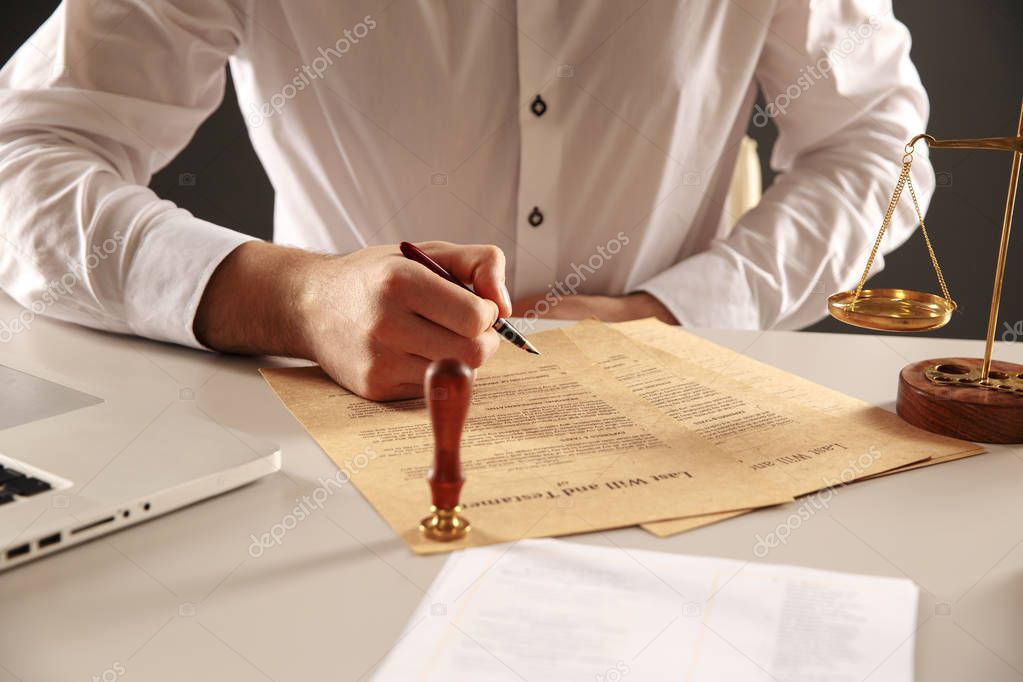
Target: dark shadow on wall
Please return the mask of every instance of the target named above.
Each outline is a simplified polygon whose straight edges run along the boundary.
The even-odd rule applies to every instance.
[[[931,119],[927,130],[939,137],[1004,136],[1013,133],[1023,92],[1023,40],[1023,3],[1018,0],[989,0],[983,3],[954,0],[937,5],[930,0],[895,0],[895,13],[913,32],[912,55],[931,98]],[[926,219],[949,286],[960,308],[951,323],[932,335],[962,338],[984,337],[1010,160],[1007,153],[935,150],[931,156],[940,181]],[[223,104],[201,127],[182,154],[152,179],[151,186],[158,194],[202,218],[267,240],[272,236],[273,190],[251,147],[230,83]],[[885,270],[871,279],[870,286],[917,288],[937,292],[935,279],[919,232],[888,258]],[[0,57],[5,61],[59,4],[53,0],[25,0],[5,4],[0,12]],[[1023,229],[1020,225],[1021,203],[1015,221],[1016,235],[1011,243],[998,332],[1010,340],[1017,329],[1023,342]],[[777,131],[770,125],[748,131],[758,142],[766,183],[774,177],[766,163]],[[810,327],[813,331],[860,332],[828,318]],[[867,254],[856,255],[864,263]]]

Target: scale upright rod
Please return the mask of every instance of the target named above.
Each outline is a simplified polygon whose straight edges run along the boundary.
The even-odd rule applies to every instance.
[[[987,382],[989,378],[994,338],[997,327],[998,314],[1003,283],[1011,225],[1018,182],[1022,155],[1018,146],[1013,149],[1013,154],[998,255],[996,265],[986,340],[985,352],[983,360],[981,381]],[[1021,101],[1020,116],[1017,129],[1017,139],[1023,136],[1023,101]]]

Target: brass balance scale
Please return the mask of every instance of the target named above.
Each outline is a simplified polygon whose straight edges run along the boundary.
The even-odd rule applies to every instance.
[[[831,315],[848,324],[879,331],[916,332],[939,328],[950,320],[956,305],[950,295],[924,222],[910,175],[915,144],[923,139],[929,147],[1004,150],[1013,153],[987,330],[984,358],[943,358],[926,360],[908,365],[900,373],[897,412],[907,422],[936,433],[987,443],[1023,443],[1023,365],[991,360],[1003,283],[1007,250],[1023,149],[1023,102],[1015,137],[938,140],[927,134],[917,135],[906,145],[900,175],[863,273],[855,290],[833,294],[827,301]],[[941,295],[901,289],[864,289],[865,284],[882,240],[904,189],[908,189],[917,214],[927,250],[937,277]]]

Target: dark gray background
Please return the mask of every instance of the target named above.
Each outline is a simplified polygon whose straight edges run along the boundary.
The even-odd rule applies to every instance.
[[[895,13],[913,32],[912,56],[931,98],[932,111],[928,132],[940,138],[1008,135],[1014,133],[1023,91],[1023,3],[1019,0],[895,0]],[[960,306],[952,322],[932,335],[980,339],[985,333],[993,273],[1011,156],[1003,152],[934,150],[931,156],[940,181],[927,217],[934,243],[952,294]],[[151,185],[158,194],[210,221],[267,239],[272,235],[273,191],[251,147],[230,86],[222,106],[208,119],[182,154],[154,178]],[[935,279],[919,232],[887,259],[886,269],[871,280],[871,285],[937,290]],[[7,0],[0,12],[0,56],[5,61],[57,6],[56,0]],[[1019,234],[1022,202],[1014,220],[1017,233],[1010,247],[999,325],[999,337],[1010,327],[1023,329],[1023,234]],[[759,142],[765,182],[773,176],[766,164],[776,132],[770,125],[759,129],[751,126],[750,133]],[[828,318],[810,328],[822,331],[858,331]],[[195,184],[180,181],[182,174],[194,174]]]

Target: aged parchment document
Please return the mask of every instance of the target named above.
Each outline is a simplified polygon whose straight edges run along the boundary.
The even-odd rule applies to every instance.
[[[796,496],[841,484],[979,454],[984,448],[971,443],[934,434],[913,427],[892,413],[749,358],[677,328],[652,320],[641,320],[613,326],[648,350],[648,359],[642,362],[634,351],[620,346],[617,350],[605,339],[603,346],[585,341],[586,335],[596,336],[591,322],[568,329],[570,336],[598,362],[622,381],[691,428],[701,428],[718,445],[755,469],[764,467],[784,469],[795,485],[789,491]],[[644,524],[646,530],[664,536],[707,525],[743,513],[733,512]],[[782,444],[811,435],[822,443],[802,452],[809,457],[775,457]],[[674,380],[664,377],[664,371],[676,375]],[[830,442],[837,447],[822,450]],[[756,428],[746,430],[751,421]]]
[[[640,397],[577,348],[562,330],[537,335],[544,354],[537,357],[505,344],[479,373],[463,439],[462,458],[467,482],[460,501],[474,528],[466,539],[446,544],[422,539],[417,524],[430,507],[429,490],[424,478],[432,459],[432,432],[423,400],[379,404],[366,401],[337,386],[317,367],[261,370],[280,399],[332,459],[348,472],[359,490],[415,552],[425,553],[449,551],[460,547],[599,530],[658,520],[757,507],[791,501],[791,483],[776,470],[755,471]],[[602,325],[596,326],[616,338],[625,338]]]

